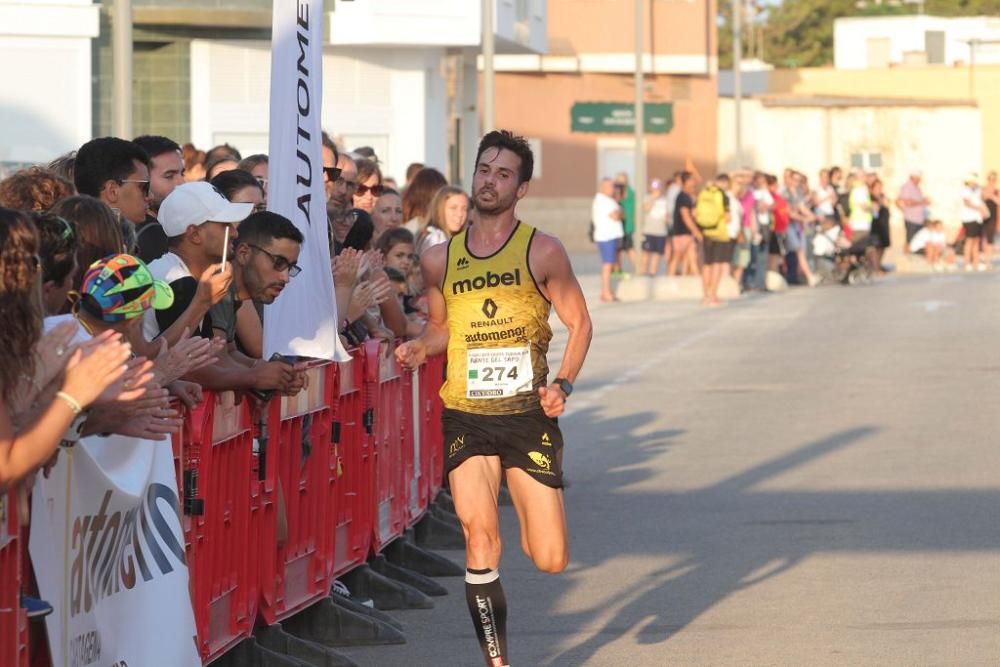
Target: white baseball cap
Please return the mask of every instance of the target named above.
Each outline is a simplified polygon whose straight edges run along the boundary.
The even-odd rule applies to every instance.
[[[182,184],[174,189],[164,200],[159,208],[158,219],[167,237],[175,237],[183,235],[188,227],[201,225],[207,222],[234,223],[242,221],[252,213],[254,205],[250,203],[232,203],[214,186],[207,182],[202,181]]]

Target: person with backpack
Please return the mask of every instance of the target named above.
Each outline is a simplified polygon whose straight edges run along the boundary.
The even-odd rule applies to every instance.
[[[730,202],[726,190],[729,180],[728,175],[722,174],[703,188],[698,196],[694,211],[695,221],[704,238],[704,260],[702,268],[703,296],[702,303],[707,306],[719,306],[718,289],[722,275],[732,258],[734,245],[730,238],[729,230],[730,214]]]
[[[667,276],[675,276],[678,262],[682,262],[682,271],[687,275],[692,264],[696,266],[696,262],[693,258],[698,250],[696,244],[700,244],[705,237],[695,221],[693,212],[695,204],[694,198],[695,182],[693,173],[685,170],[681,175],[681,191],[678,193],[674,208],[671,236],[671,255],[668,265]]]

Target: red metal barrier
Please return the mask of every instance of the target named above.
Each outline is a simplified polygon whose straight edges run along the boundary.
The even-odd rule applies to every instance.
[[[206,391],[204,401],[191,414],[180,437],[175,439],[175,445],[185,458],[182,480],[188,560],[191,579],[191,592],[198,634],[198,648],[204,662],[210,662],[251,634],[256,616],[259,593],[259,550],[252,546],[259,542],[266,510],[254,495],[256,490],[253,422],[247,401],[236,402],[233,392],[217,394]]]
[[[365,343],[366,382],[367,406],[373,410],[373,446],[375,458],[375,515],[373,548],[377,552],[405,532],[409,504],[410,482],[414,477],[411,374],[400,367],[394,358],[392,345],[374,340]]]
[[[337,477],[334,493],[336,523],[333,576],[338,576],[365,562],[369,554],[373,530],[374,480],[371,441],[371,413],[365,407],[365,359],[363,349],[352,350],[353,359],[337,364],[338,396],[334,410],[333,436]]]
[[[272,567],[261,570],[261,613],[268,624],[279,622],[329,595],[333,568],[336,514],[335,485],[337,478],[337,461],[332,442],[333,407],[337,399],[336,364],[322,363],[308,368],[309,388],[295,397],[274,397],[268,409],[267,429],[269,436],[268,457],[277,464],[277,497],[284,502],[284,509],[278,508],[278,522],[287,524],[287,537],[279,535],[273,544],[277,554]],[[259,549],[269,548],[266,543],[259,543]]]
[[[28,634],[27,619],[20,603],[23,572],[22,567],[22,547],[16,495],[16,490],[0,496],[0,667],[26,667],[28,663]]]

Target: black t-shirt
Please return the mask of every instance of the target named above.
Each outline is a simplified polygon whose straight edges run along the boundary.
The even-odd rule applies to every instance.
[[[677,196],[674,210],[674,214],[672,234],[676,236],[683,235],[690,235],[691,233],[688,227],[684,223],[681,211],[686,208],[693,217],[694,202],[692,198],[688,193],[681,191]]]
[[[159,222],[153,217],[147,215],[145,221],[137,227],[137,240],[136,255],[144,262],[148,264],[160,258],[168,252],[168,238]]]
[[[143,332],[147,340],[153,340],[172,325],[185,311],[192,302],[197,292],[198,282],[178,256],[172,253],[167,254],[149,264],[149,269],[154,278],[167,282],[173,290],[174,301],[170,308],[163,310],[150,310],[144,315]],[[208,338],[212,338],[212,321],[210,315],[206,315],[200,326],[193,334]]]

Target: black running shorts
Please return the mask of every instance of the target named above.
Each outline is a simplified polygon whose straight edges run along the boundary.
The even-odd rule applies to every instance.
[[[503,468],[517,468],[523,470],[542,484],[554,488],[563,488],[561,465],[562,460],[563,438],[556,419],[547,417],[540,409],[525,413],[510,415],[483,415],[445,409],[443,413],[443,424],[445,448],[445,469],[446,475],[473,456],[499,456]]]

